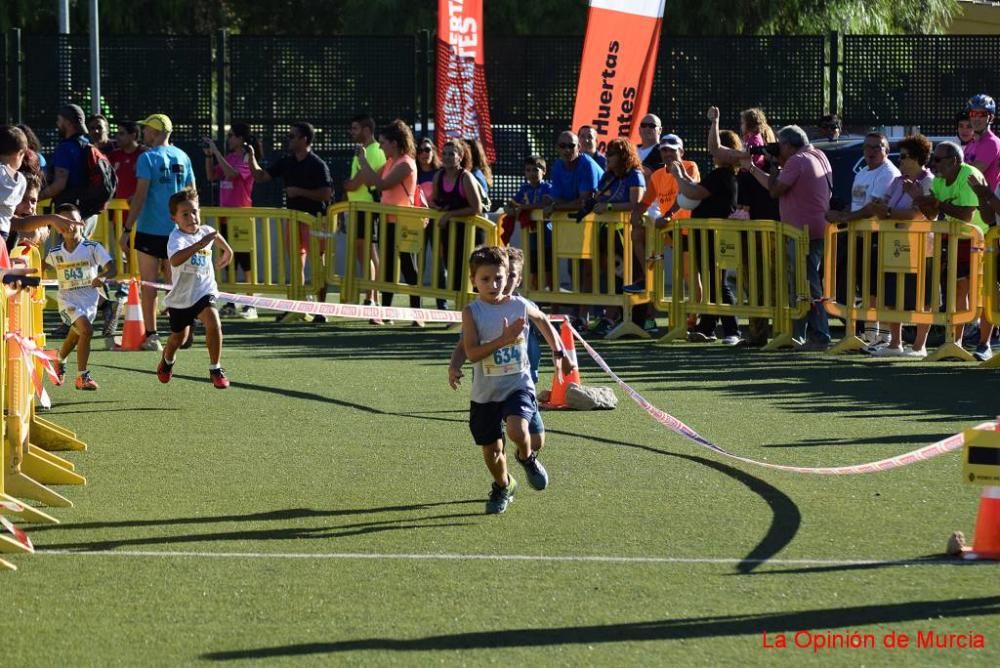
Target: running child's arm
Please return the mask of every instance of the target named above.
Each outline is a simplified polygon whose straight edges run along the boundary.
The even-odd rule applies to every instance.
[[[478,344],[479,338],[472,313],[471,308],[467,306],[463,311],[463,322],[462,341],[467,359],[471,362],[475,363],[487,357],[497,350],[515,342],[523,330],[524,326],[524,318],[518,318],[512,324],[508,324],[507,319],[504,319],[504,328],[500,337],[489,342]]]
[[[456,391],[460,385],[460,380],[463,376],[461,368],[465,361],[466,357],[462,339],[460,339],[456,344],[450,359],[448,372],[449,374],[449,385]]]
[[[218,231],[213,231],[194,244],[178,251],[169,257],[169,262],[172,267],[180,266],[186,262],[199,251],[205,248],[218,238],[219,239]]]
[[[115,275],[114,268],[110,262],[99,266],[99,273],[92,281],[92,287],[97,288],[103,286],[106,281]]]
[[[218,235],[215,240],[216,245],[221,249],[221,253],[216,263],[216,270],[220,270],[229,265],[233,257],[233,250],[224,237]]]
[[[545,314],[530,303],[527,307],[527,315],[541,333],[552,350],[556,360],[561,359],[561,366],[563,374],[569,374],[575,366],[573,361],[563,348],[557,333],[554,327]]]

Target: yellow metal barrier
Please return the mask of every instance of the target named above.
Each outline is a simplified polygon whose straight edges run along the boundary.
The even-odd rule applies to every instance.
[[[639,277],[633,273],[633,252],[629,211],[588,215],[579,222],[568,212],[556,212],[547,220],[539,209],[532,213],[533,228],[527,231],[522,227],[521,244],[525,257],[524,278],[520,294],[536,302],[552,304],[617,307],[622,309],[622,320],[605,338],[611,340],[627,335],[649,338],[649,334],[631,320],[632,307],[652,301],[650,292],[635,294],[622,293],[621,288]],[[570,288],[566,291],[559,283],[562,268],[569,268]],[[646,225],[647,248],[653,248],[655,231]],[[651,286],[653,273],[644,263],[640,271],[645,273],[647,287]],[[548,224],[551,224],[551,241],[548,237]]]
[[[989,229],[984,240],[984,247],[981,252],[983,272],[982,299],[983,308],[982,315],[994,326],[1000,325],[1000,294],[998,294],[998,280],[1000,280],[1000,271],[998,271],[998,262],[1000,262],[1000,227],[994,226]],[[986,368],[993,368],[1000,367],[1000,354],[995,351],[993,357],[979,365]],[[978,252],[974,248],[973,255]]]
[[[974,248],[982,248],[983,234],[973,225],[956,220],[938,222],[862,220],[828,225],[826,233],[825,258],[825,297],[828,314],[845,319],[847,335],[830,352],[842,353],[861,349],[866,344],[854,334],[857,320],[924,325],[941,325],[945,327],[945,344],[925,359],[932,361],[947,359],[974,360],[955,340],[954,327],[976,319],[980,306],[982,252],[971,252],[968,279],[969,306],[960,308],[957,303],[959,242],[969,243]],[[837,302],[838,258],[839,253],[846,253],[844,285],[847,304]],[[914,309],[905,309],[907,281],[913,285]],[[886,306],[888,281],[892,281],[896,297],[894,306]],[[855,305],[854,297],[859,287],[863,305]],[[871,285],[873,267],[875,271],[875,285]],[[873,248],[878,248],[877,257],[873,257]],[[869,305],[874,296],[875,306]],[[938,308],[943,301],[944,311]]]
[[[302,224],[310,232],[320,230],[320,221],[314,216],[295,210],[276,208],[233,208],[205,207],[201,210],[201,222],[219,230],[221,222],[226,222],[226,236],[235,253],[249,253],[250,273],[238,281],[238,264],[236,258],[216,277],[220,290],[232,292],[251,292],[265,294],[282,294],[291,299],[304,299],[309,289],[302,283],[303,263],[299,250],[302,237]],[[309,290],[313,289],[317,280],[322,280],[323,272],[317,270],[315,263],[319,256],[319,240],[311,233],[306,257],[313,263]]]
[[[672,275],[671,298],[667,300],[664,286],[662,260],[658,260],[654,296],[655,304],[669,307],[671,330],[659,341],[668,342],[687,339],[687,315],[709,315],[769,319],[772,323],[772,337],[763,349],[774,350],[792,346],[792,321],[805,316],[810,307],[806,263],[809,241],[807,232],[776,221],[763,220],[707,219],[684,219],[670,222],[670,245],[661,240],[663,254],[672,253]],[[736,280],[732,305],[723,302],[724,273],[732,272]]]
[[[8,341],[6,346],[5,411],[5,428],[2,458],[4,493],[20,498],[30,499],[51,506],[73,506],[67,498],[50,489],[47,485],[85,485],[85,479],[75,472],[73,464],[47,451],[32,440],[33,433],[49,434],[45,424],[37,423],[34,413],[34,381],[20,346],[15,341]],[[37,340],[36,320],[37,304],[44,301],[44,288],[37,288],[29,291],[21,291],[9,299],[7,313],[7,330],[27,340]],[[40,255],[36,249],[20,246],[12,254],[12,258],[22,258],[28,266],[37,269],[41,267]],[[27,521],[56,522],[54,518],[34,508],[21,504],[25,511],[17,514]]]
[[[347,239],[344,276],[341,282],[340,303],[358,303],[361,293],[373,290],[437,300],[451,300],[459,310],[473,298],[468,261],[471,251],[480,244],[500,245],[500,228],[488,219],[480,217],[451,218],[443,229],[437,226],[437,220],[442,212],[422,207],[398,207],[374,203],[352,202],[331,207],[328,219],[331,229],[335,229],[337,216],[346,215],[346,235]],[[368,270],[359,275],[358,266],[368,268],[372,256],[371,243],[363,243],[359,259],[356,247],[360,230],[362,239],[372,239],[374,231],[377,235],[378,270],[373,281]],[[415,267],[415,283],[407,282],[401,263],[401,254],[412,254]],[[394,239],[395,252],[390,256],[386,241],[391,234]],[[448,276],[443,285],[439,282],[442,268]],[[387,262],[392,269],[388,276],[385,269]],[[429,268],[431,278],[428,282],[424,278]],[[328,269],[328,279],[333,278]]]

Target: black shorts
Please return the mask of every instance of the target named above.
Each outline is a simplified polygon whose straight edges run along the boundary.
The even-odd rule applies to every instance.
[[[168,259],[167,247],[169,236],[154,235],[135,231],[134,246],[137,251],[161,259]]]
[[[209,308],[215,308],[216,300],[216,295],[205,295],[192,306],[185,308],[167,308],[169,319],[171,332],[176,333],[181,333],[188,327],[192,325],[204,309]]]
[[[356,238],[361,239],[365,237],[365,212],[357,212],[356,223]],[[379,234],[379,216],[376,214],[371,214],[371,243],[377,243]]]
[[[489,446],[504,438],[504,424],[507,417],[514,416],[521,417],[530,422],[537,411],[537,403],[533,392],[527,389],[522,389],[513,392],[502,401],[485,403],[470,402],[469,426],[476,444],[482,446]]]

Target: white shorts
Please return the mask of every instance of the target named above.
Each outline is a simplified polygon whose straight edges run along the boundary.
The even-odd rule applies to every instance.
[[[71,325],[77,320],[82,317],[86,318],[88,322],[93,323],[96,321],[98,299],[74,299],[71,291],[59,293],[59,308],[61,317],[66,324]]]

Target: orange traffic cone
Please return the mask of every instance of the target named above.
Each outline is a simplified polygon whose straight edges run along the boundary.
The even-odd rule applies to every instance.
[[[126,309],[126,313],[121,344],[115,347],[115,351],[137,351],[142,350],[142,346],[145,340],[144,325],[139,296],[139,282],[134,278],[130,281]]]
[[[562,344],[565,354],[574,362],[574,368],[570,374],[566,375],[556,372],[553,376],[553,383],[549,401],[544,407],[549,409],[566,407],[566,391],[570,383],[582,384],[578,366],[574,338],[568,322],[563,322],[560,328]]]
[[[963,548],[963,558],[969,560],[1000,560],[1000,486],[985,486],[981,495],[972,547]]]

